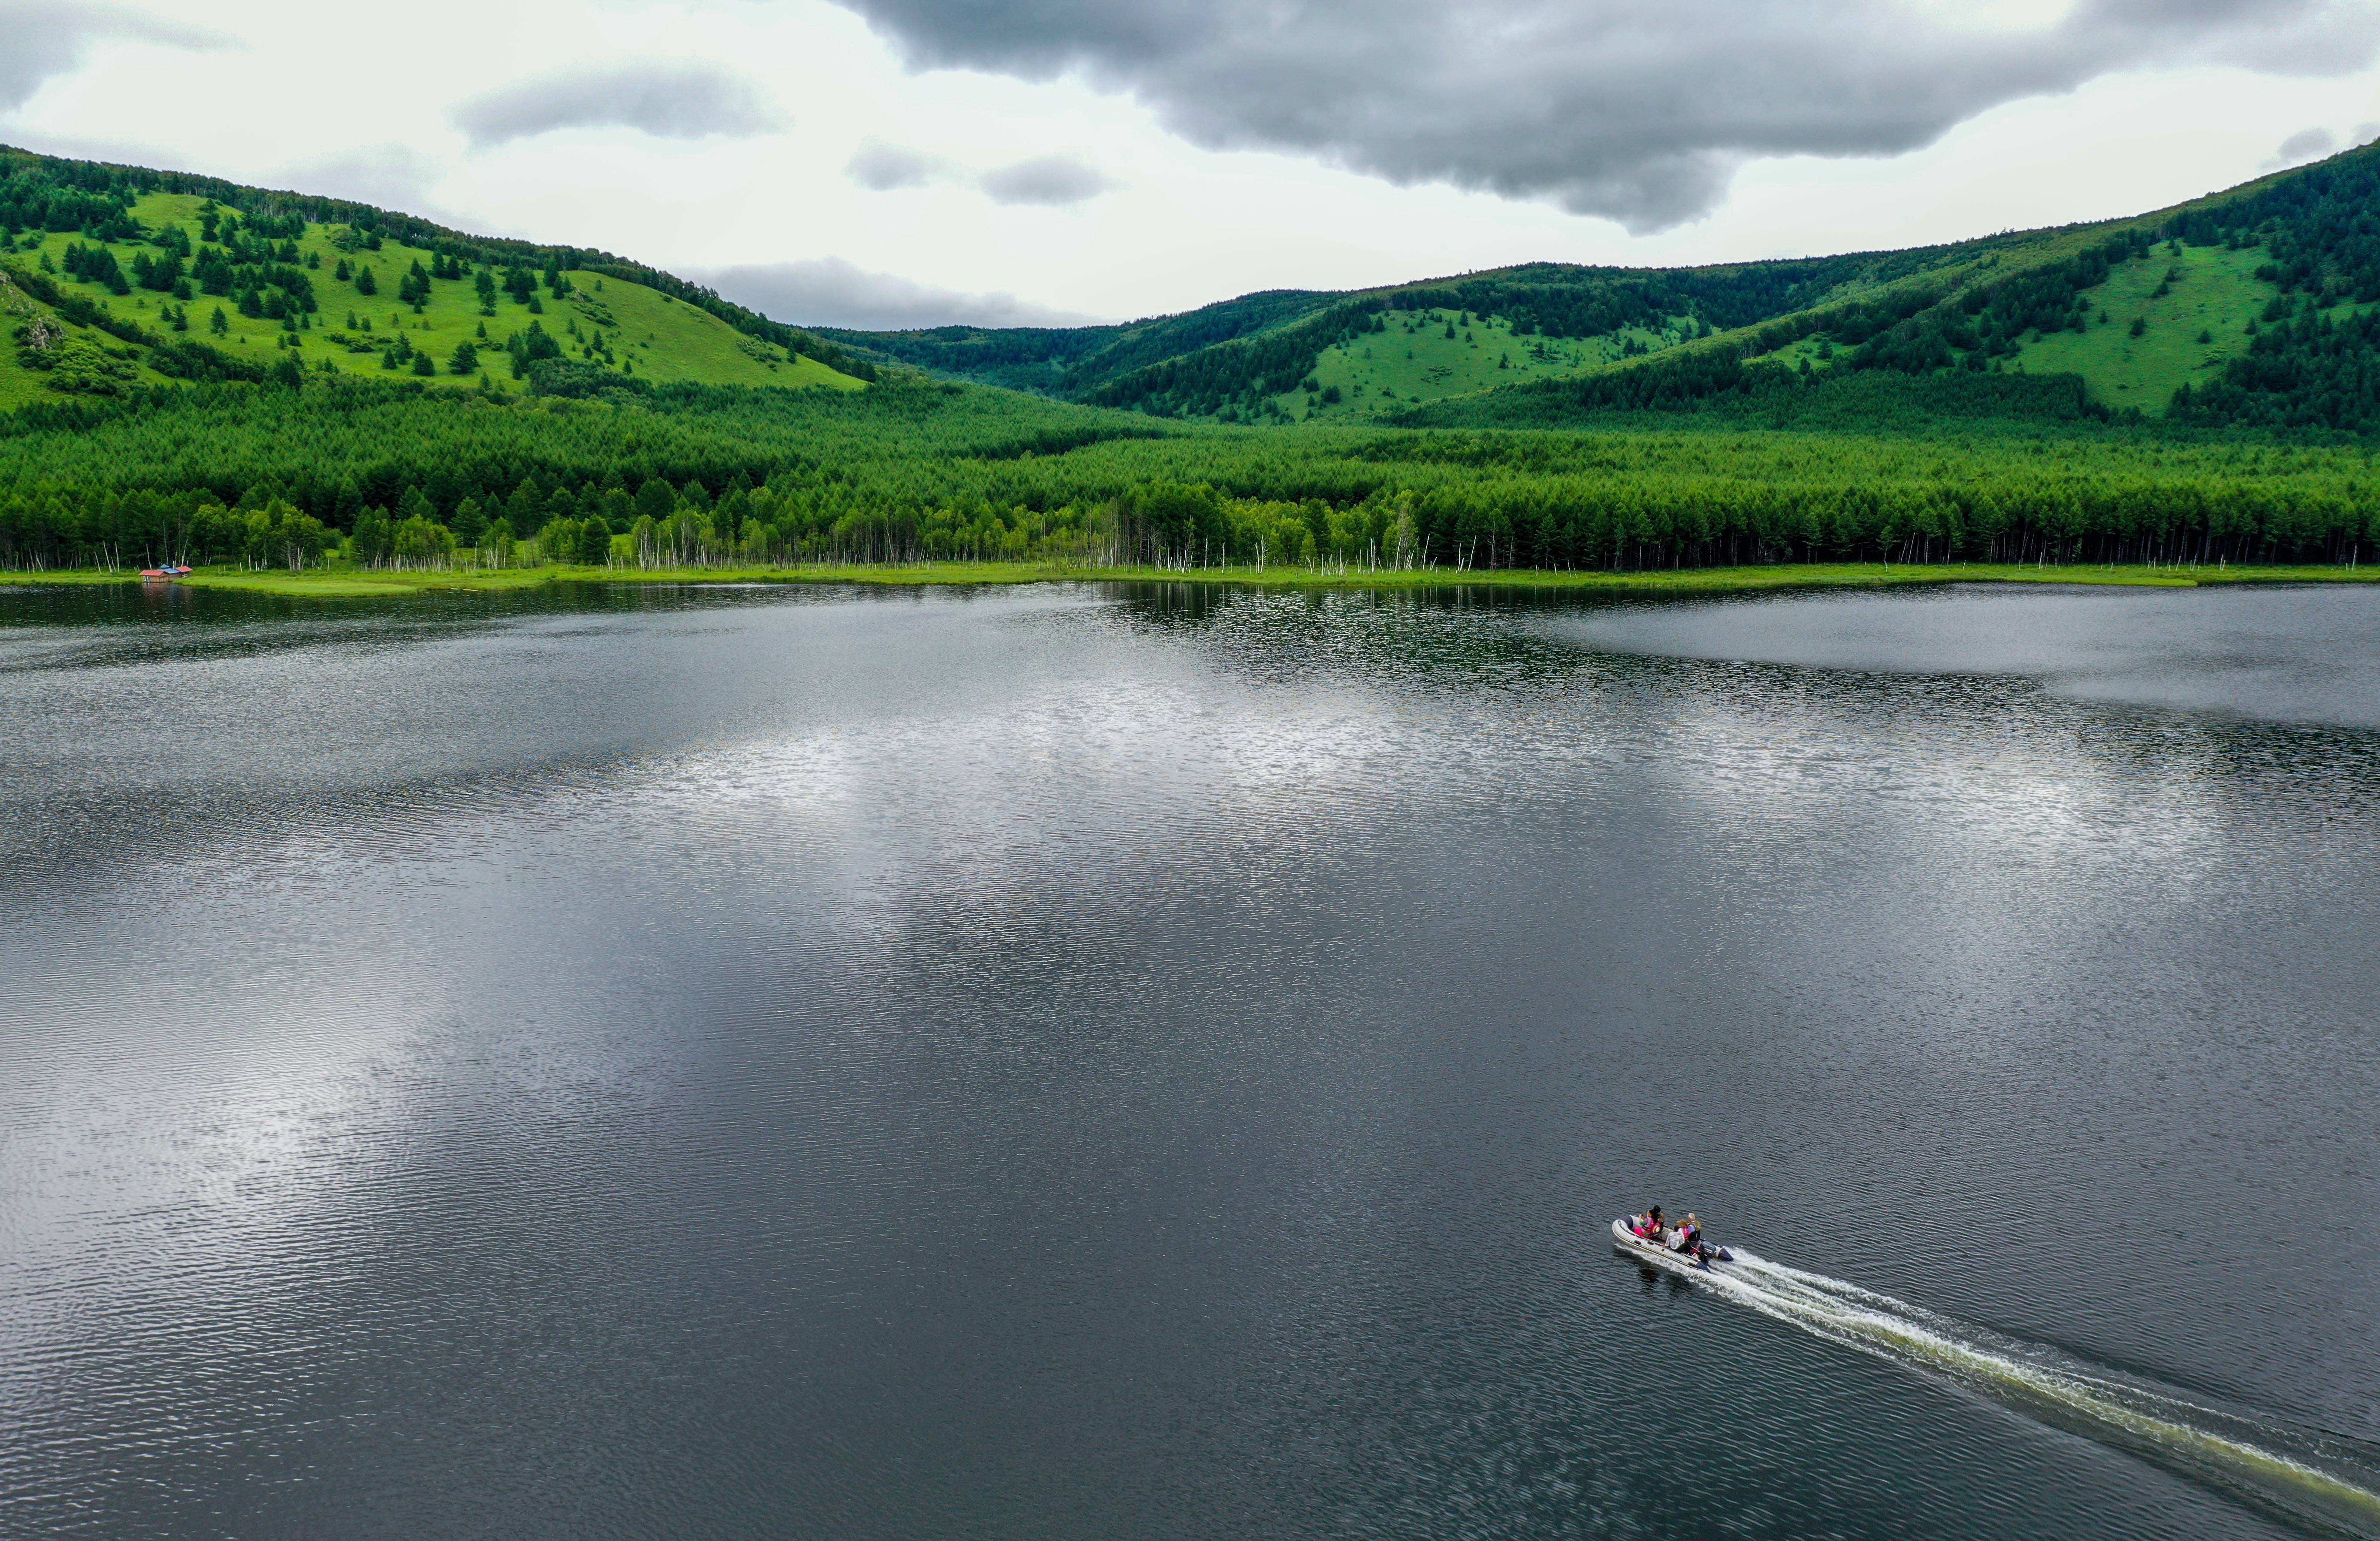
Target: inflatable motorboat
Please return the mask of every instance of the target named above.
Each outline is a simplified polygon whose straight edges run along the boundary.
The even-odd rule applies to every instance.
[[[1674,1271],[1689,1273],[1707,1270],[1709,1263],[1684,1253],[1672,1250],[1658,1242],[1637,1236],[1631,1231],[1625,1218],[1612,1221],[1612,1232],[1618,1250],[1645,1261]],[[1732,1261],[1732,1255],[1724,1247],[1706,1247],[1709,1261]]]

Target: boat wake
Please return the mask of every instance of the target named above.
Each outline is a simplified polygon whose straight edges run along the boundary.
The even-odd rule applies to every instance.
[[[2042,1345],[2023,1342],[1850,1283],[1738,1251],[1732,1261],[1693,1273],[1695,1281],[1752,1309],[1837,1343],[1943,1378],[2052,1425],[2136,1454],[2280,1516],[2333,1535],[2380,1538],[2380,1453],[2342,1438],[2296,1431],[2271,1420],[2210,1407]]]

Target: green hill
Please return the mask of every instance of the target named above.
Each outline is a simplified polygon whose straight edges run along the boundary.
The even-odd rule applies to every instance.
[[[1856,397],[1885,418],[1961,411],[2167,419],[2195,426],[2361,435],[2380,430],[2380,145],[2133,219],[2012,240],[1983,261],[1916,273],[1877,293],[1805,308],[1633,364],[1411,407],[1392,419],[1415,427],[1556,426],[1612,419],[1710,413],[1774,422],[1825,420],[1834,403]]]
[[[2380,294],[2380,238],[2363,233],[2380,201],[2376,151],[2361,150],[2175,208],[2124,220],[1912,249],[1673,270],[1536,263],[1355,292],[1271,290],[1119,326],[874,332],[806,331],[760,317],[670,274],[601,251],[471,237],[399,212],[176,173],[0,151],[0,304],[15,345],[0,354],[0,407],[64,396],[111,396],[165,382],[369,375],[490,394],[582,395],[676,385],[857,389],[887,363],[1159,419],[1277,426],[1342,421],[1423,427],[1556,427],[1620,416],[1694,414],[1812,426],[1905,415],[2130,416],[2357,431],[2380,423],[2367,361]]]
[[[1328,292],[1280,290],[1249,294],[1179,314],[1108,326],[992,329],[958,325],[904,332],[872,333],[820,328],[817,334],[871,355],[986,383],[1062,396],[1082,396],[1129,371],[1215,345],[1257,334],[1322,309],[1342,297]]]
[[[874,369],[807,334],[770,322],[674,278],[595,251],[480,239],[365,206],[280,194],[170,173],[67,161],[0,149],[0,306],[14,344],[0,355],[0,408],[60,395],[110,396],[174,380],[250,380],[371,371],[448,388],[575,394],[679,383],[857,390]]]

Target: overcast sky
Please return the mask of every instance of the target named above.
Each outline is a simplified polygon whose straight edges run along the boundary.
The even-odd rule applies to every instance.
[[[2380,134],[2380,0],[698,0],[668,6],[567,0],[426,0],[358,9],[249,0],[194,0],[168,8],[67,0],[0,0],[0,140],[34,149],[188,169],[398,206],[471,230],[601,247],[704,280],[786,322],[864,326],[1133,318],[1268,287],[1357,287],[1533,260],[1659,265],[1892,247],[2145,211]]]

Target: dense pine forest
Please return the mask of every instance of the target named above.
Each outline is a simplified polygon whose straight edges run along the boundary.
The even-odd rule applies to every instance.
[[[2380,532],[2380,472],[2368,447],[1972,419],[1962,431],[1919,434],[1762,428],[1474,432],[1319,427],[1297,431],[1169,425],[1131,415],[909,378],[857,394],[672,387],[632,400],[487,397],[366,380],[287,389],[229,384],[161,390],[134,400],[25,409],[0,427],[0,564],[15,566],[223,562],[279,565],[335,554],[368,562],[561,561],[664,564],[1038,557],[1197,565],[1265,564],[1568,569],[1813,560],[2361,562]]]
[[[598,251],[482,240],[376,209],[166,173],[0,152],[0,299],[13,329],[15,409],[0,415],[0,566],[25,569],[161,564],[661,566],[1004,559],[1205,567],[1621,569],[1806,561],[2362,564],[2380,528],[2380,160],[2363,151],[2142,219],[1910,251],[1659,272],[1536,265],[1343,296],[1281,290],[1118,328],[821,334],[774,322],[670,276]]]

